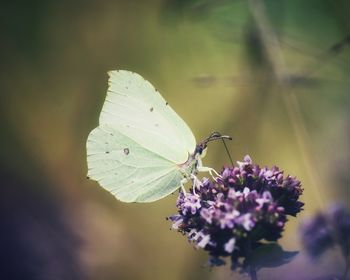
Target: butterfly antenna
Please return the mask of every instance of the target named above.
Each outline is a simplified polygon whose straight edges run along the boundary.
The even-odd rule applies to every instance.
[[[221,138],[224,145],[230,161],[232,166],[234,165],[232,158],[227,146],[225,141],[224,138]]]
[[[225,139],[233,140],[232,139],[232,137],[224,135],[222,135],[218,132],[214,132],[206,139],[206,143],[208,143],[208,142],[221,139],[224,145],[224,146],[229,158],[232,165],[232,166],[234,165],[233,162],[231,155],[226,144]]]
[[[225,139],[232,140],[232,137],[226,135],[222,135],[218,132],[213,132],[210,136],[202,141],[198,146],[199,147],[202,149],[205,149],[208,143],[208,142],[212,141],[219,140],[221,139],[223,142],[228,155],[230,159],[232,166],[233,164],[233,162],[230,154],[226,144],[224,140]]]
[[[222,139],[227,139],[232,140],[232,137],[226,135],[222,135],[218,132],[213,132],[210,136],[203,141],[204,144],[206,145],[208,142],[217,140]]]

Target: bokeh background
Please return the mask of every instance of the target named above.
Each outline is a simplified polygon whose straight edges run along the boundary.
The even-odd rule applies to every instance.
[[[261,165],[276,165],[303,181],[305,209],[301,215],[290,220],[281,242],[286,250],[302,250],[292,263],[279,268],[262,270],[258,275],[263,279],[304,279],[341,270],[343,264],[336,250],[316,263],[309,260],[301,248],[298,236],[298,226],[303,219],[334,201],[349,202],[350,118],[349,104],[350,44],[350,2],[345,0],[269,0],[263,1],[225,0],[117,1],[14,0],[1,2],[0,17],[0,156],[0,279],[102,279],[246,279],[224,267],[210,269],[205,266],[207,257],[204,252],[193,249],[180,234],[169,230],[171,224],[164,219],[175,212],[176,194],[152,204],[127,204],[119,202],[95,183],[86,179],[87,170],[85,144],[88,133],[96,126],[107,88],[107,70],[126,69],[139,73],[154,84],[174,109],[190,126],[199,141],[214,130],[234,136],[228,145],[234,160],[241,160],[246,153]],[[211,143],[204,163],[219,170],[229,163],[223,144]]]

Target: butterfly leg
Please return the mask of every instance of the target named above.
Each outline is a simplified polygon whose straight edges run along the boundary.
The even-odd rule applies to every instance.
[[[195,190],[197,189],[199,190],[202,185],[201,181],[195,176],[197,175],[191,174],[192,184],[193,186],[192,191],[193,189],[193,194],[195,194],[196,196],[196,194]]]
[[[198,159],[198,163],[197,168],[198,172],[209,172],[210,175],[214,180],[216,183],[216,178],[218,177],[221,178],[221,175],[217,172],[216,171],[214,168],[203,166],[202,160],[200,159]],[[213,172],[216,176],[216,177],[214,177]]]
[[[180,182],[181,191],[182,191],[185,196],[186,194],[186,190],[184,186],[184,184],[188,182],[188,180],[185,176]]]

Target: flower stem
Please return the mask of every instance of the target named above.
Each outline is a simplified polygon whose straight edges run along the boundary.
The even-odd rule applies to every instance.
[[[249,273],[251,280],[258,280],[256,270],[254,266],[252,265],[251,264]]]
[[[251,280],[256,280],[258,279],[257,276],[256,268],[254,264],[252,263],[250,263],[249,266],[249,273]],[[252,251],[252,243],[250,239],[249,238],[248,236],[247,249],[247,253],[249,257],[251,257]]]
[[[343,274],[343,278],[342,279],[346,280],[347,278],[348,272],[349,274],[350,266],[350,255],[348,255],[345,259],[345,269]]]

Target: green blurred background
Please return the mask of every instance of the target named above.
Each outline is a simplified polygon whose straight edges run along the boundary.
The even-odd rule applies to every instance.
[[[296,175],[303,183],[305,210],[297,219],[291,218],[281,242],[287,250],[300,249],[297,227],[301,220],[334,201],[349,202],[350,124],[349,97],[350,51],[350,2],[345,0],[279,0],[259,1],[229,0],[116,1],[14,0],[2,2],[0,12],[0,109],[1,149],[0,170],[1,188],[0,215],[1,219],[0,248],[0,279],[214,279],[245,278],[229,271],[229,267],[206,269],[206,253],[192,248],[183,236],[169,229],[171,224],[164,219],[175,212],[176,194],[152,204],[126,204],[118,201],[94,182],[86,180],[87,170],[85,144],[88,133],[96,126],[107,88],[107,70],[124,69],[139,73],[154,84],[173,108],[190,126],[198,141],[217,131],[234,136],[228,146],[235,161],[248,154],[260,165],[278,165],[288,174]],[[339,269],[342,265],[336,253],[330,258],[324,258],[318,263],[311,263],[302,252],[292,263],[274,270],[265,269],[258,274],[264,279],[306,279],[310,276]],[[219,170],[229,163],[224,147],[219,142],[210,144],[204,163]]]

